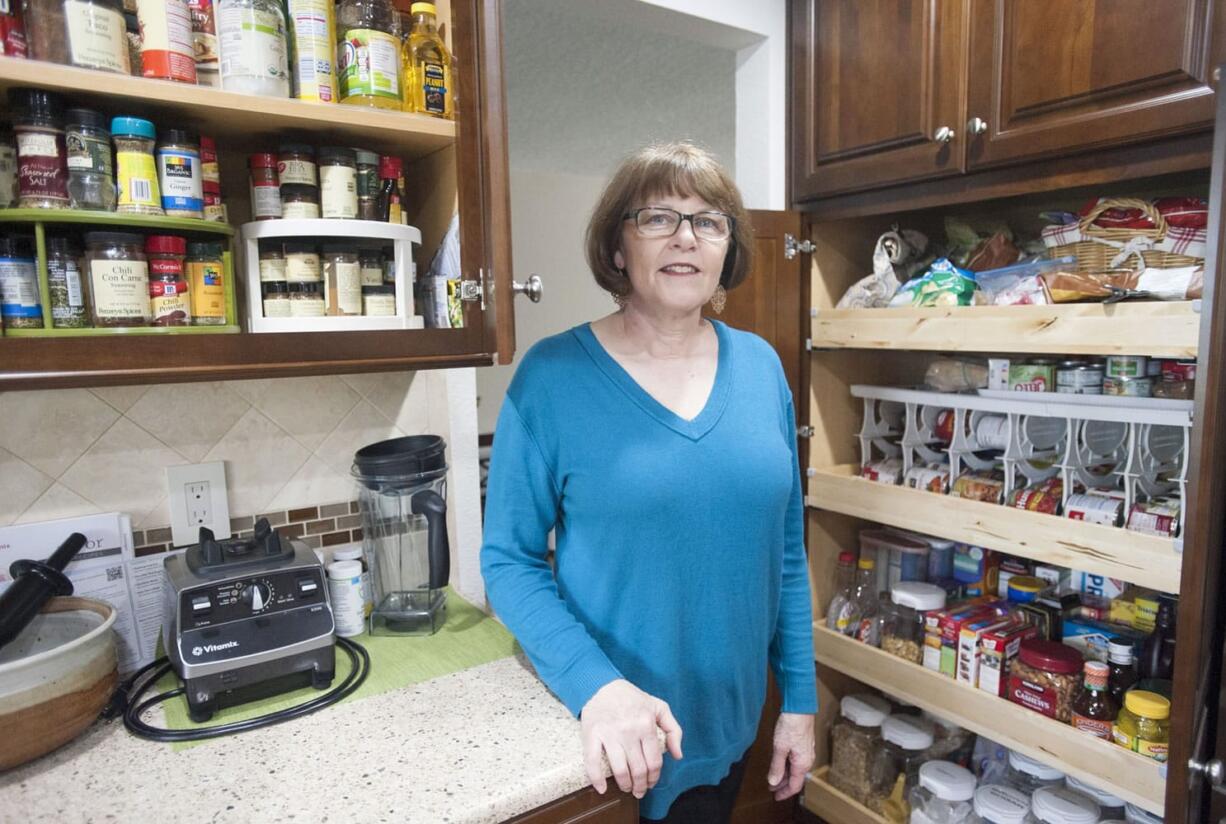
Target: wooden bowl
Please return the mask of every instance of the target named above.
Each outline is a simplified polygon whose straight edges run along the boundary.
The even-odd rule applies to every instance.
[[[45,754],[67,743],[91,725],[114,691],[117,680],[117,660],[115,634],[112,628],[116,617],[114,608],[103,601],[77,597],[53,597],[16,639],[0,649],[0,770],[9,769]]]

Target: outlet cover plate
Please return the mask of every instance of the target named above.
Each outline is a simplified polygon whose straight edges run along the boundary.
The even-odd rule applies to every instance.
[[[224,461],[172,466],[166,468],[173,545],[179,547],[198,543],[200,526],[209,526],[217,539],[229,538],[231,534],[226,485]],[[188,487],[202,483],[206,484],[210,500],[202,502],[189,501]],[[190,512],[201,506],[210,515],[206,523],[191,519]]]

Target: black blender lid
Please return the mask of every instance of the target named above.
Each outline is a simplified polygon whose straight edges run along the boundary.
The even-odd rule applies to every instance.
[[[355,453],[353,472],[358,477],[406,477],[445,473],[447,468],[445,456],[446,442],[440,435],[412,435],[377,442],[362,448]]]

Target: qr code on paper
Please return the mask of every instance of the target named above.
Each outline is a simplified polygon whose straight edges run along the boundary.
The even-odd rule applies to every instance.
[[[123,579],[123,570],[122,566],[114,566],[106,569],[106,579],[108,583],[114,581]]]

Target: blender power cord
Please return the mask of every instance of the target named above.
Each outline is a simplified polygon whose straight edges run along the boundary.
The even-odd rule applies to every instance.
[[[160,742],[184,742],[210,739],[274,725],[309,714],[343,700],[357,690],[365,680],[370,670],[370,656],[362,645],[339,636],[336,643],[349,655],[351,666],[349,674],[339,685],[324,694],[295,706],[250,719],[201,728],[178,730],[154,727],[141,721],[141,715],[151,707],[184,693],[182,685],[141,701],[150,687],[172,670],[169,660],[164,656],[144,666],[121,684],[117,689],[103,715],[112,719],[122,714],[125,727],[136,736]]]

